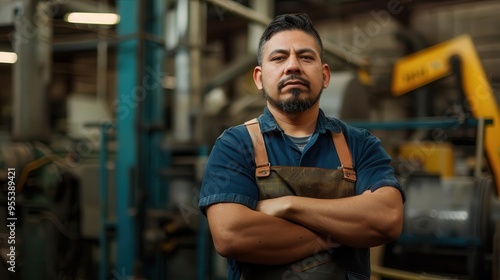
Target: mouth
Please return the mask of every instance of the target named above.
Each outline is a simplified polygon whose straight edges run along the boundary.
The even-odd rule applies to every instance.
[[[283,87],[289,86],[293,86],[298,85],[306,86],[302,81],[296,80],[292,80],[285,82],[283,85]]]
[[[278,85],[278,87],[280,90],[286,87],[302,87],[309,88],[309,84],[311,84],[306,79],[299,76],[290,76],[282,80]]]

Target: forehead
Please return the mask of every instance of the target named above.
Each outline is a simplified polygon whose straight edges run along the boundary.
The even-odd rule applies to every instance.
[[[307,48],[312,49],[319,55],[319,47],[314,37],[309,34],[299,30],[288,30],[286,31],[282,31],[273,35],[263,46],[263,51],[264,55],[268,54],[273,51],[278,49],[282,50],[303,49]]]

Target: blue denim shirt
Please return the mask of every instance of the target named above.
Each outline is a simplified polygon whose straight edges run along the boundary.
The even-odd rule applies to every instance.
[[[390,166],[391,158],[381,146],[380,140],[367,130],[353,127],[337,119],[326,117],[321,109],[319,114],[316,129],[302,153],[278,125],[269,110],[265,108],[263,113],[259,118],[259,122],[266,146],[269,160],[272,166],[298,166],[337,169],[340,165],[340,161],[335,149],[330,133],[343,131],[352,155],[357,178],[355,194],[360,194],[369,189],[373,191],[384,186],[393,186],[400,190],[404,201],[405,197],[404,190],[395,177],[393,168]],[[255,167],[253,148],[249,134],[244,124],[226,129],[217,139],[208,159],[201,188],[199,203],[200,210],[205,214],[206,207],[212,204],[222,202],[239,203],[255,209],[259,196],[255,176]],[[238,263],[229,259],[229,279],[239,279]]]

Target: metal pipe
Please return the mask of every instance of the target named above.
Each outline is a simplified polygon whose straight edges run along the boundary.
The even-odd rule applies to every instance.
[[[192,140],[192,133],[190,117],[191,108],[190,107],[190,97],[191,71],[191,62],[189,46],[189,40],[190,2],[192,1],[178,0],[177,3],[177,11],[176,18],[179,43],[175,57],[175,73],[176,81],[174,115],[174,136],[177,141],[182,142],[186,142]]]
[[[257,54],[258,48],[258,43],[263,32],[264,32],[265,26],[259,23],[251,22],[248,28],[248,41],[247,39],[248,45],[247,50],[251,53]],[[254,9],[258,14],[268,17],[274,14],[274,1],[249,0],[250,7]]]
[[[134,276],[140,279],[144,278],[145,272],[145,254],[144,237],[146,213],[147,187],[145,180],[140,180],[146,176],[145,168],[148,168],[149,161],[143,157],[148,157],[147,150],[145,151],[144,143],[147,132],[145,128],[145,119],[144,112],[149,108],[145,108],[145,98],[138,98],[137,101],[136,120],[135,118],[136,130],[137,151],[137,161],[135,173],[138,177],[133,182],[131,186],[136,190],[136,203],[137,217],[135,230],[136,234],[135,244],[136,252],[134,263]],[[136,86],[142,89],[145,70],[145,42],[141,35],[138,39],[136,62],[138,67],[136,77]],[[140,1],[138,5],[138,13],[136,25],[138,29],[138,33],[141,34],[145,32],[146,12],[146,1]]]
[[[259,23],[263,25],[267,25],[272,19],[261,14],[234,1],[220,0],[205,0],[208,2],[251,21],[254,22]],[[343,49],[335,44],[324,39],[322,39],[323,43],[324,51],[328,54],[332,55],[337,58],[348,63],[353,66],[357,68],[366,68],[370,65],[367,59],[357,55],[353,52]]]
[[[207,84],[205,86],[203,90],[203,94],[205,95],[215,88],[219,87],[252,69],[257,64],[257,60],[256,55],[253,56],[249,55],[242,58],[233,62],[226,67],[225,70],[220,73],[216,76]]]
[[[108,132],[111,127],[110,123],[104,123],[100,126],[101,134],[100,152],[99,156],[100,163],[99,172],[100,170],[99,179],[101,210],[100,220],[101,224],[99,238],[100,242],[100,251],[99,274],[99,280],[105,280],[109,278],[109,253],[108,230],[109,204],[108,175],[107,163],[108,161],[108,152],[107,148],[108,142]]]
[[[119,144],[116,149],[116,168],[115,172],[116,182],[116,212],[117,218],[116,233],[116,267],[128,275],[132,273],[137,252],[134,243],[137,239],[135,230],[137,216],[137,212],[132,203],[137,197],[131,194],[136,191],[137,182],[137,165],[142,159],[137,158],[138,150],[136,121],[138,104],[136,102],[142,96],[135,79],[139,67],[137,57],[139,40],[139,36],[120,42],[117,46],[117,96],[118,106],[116,112],[116,140]],[[139,1],[117,0],[117,10],[122,19],[117,27],[117,34],[121,37],[135,35],[139,33],[137,24],[138,18]]]
[[[97,46],[97,80],[96,93],[98,99],[103,101],[107,101],[107,83],[108,51],[108,43],[107,38],[109,31],[105,28],[100,30],[98,37],[99,38]],[[106,0],[99,0],[99,11],[104,11],[106,6]]]
[[[228,11],[240,16],[253,22],[259,23],[266,26],[272,19],[250,8],[245,7],[244,5],[240,4],[235,1],[219,0],[205,0],[212,4],[222,8]]]
[[[474,175],[476,179],[477,178],[481,177],[481,173],[483,157],[484,149],[484,144],[485,126],[485,122],[484,118],[481,117],[477,119],[477,127],[476,148],[476,163],[474,171]]]
[[[38,10],[37,0],[24,0],[15,12],[14,28],[15,26],[14,39],[14,49],[18,57],[18,61],[14,64],[13,85],[13,124],[12,139],[18,141],[48,141],[50,135],[49,128],[47,104],[47,91],[50,69],[51,53],[51,49],[49,45],[51,40],[51,26],[49,16],[42,11]]]
[[[414,273],[391,268],[382,267],[374,265],[372,265],[371,269],[373,274],[382,276],[388,278],[392,279],[405,280],[437,280],[450,279],[445,277],[435,275],[423,274]]]
[[[491,219],[493,223],[497,223],[500,224],[500,200],[499,200],[496,198],[492,200],[491,209]],[[500,231],[497,233],[500,235]],[[497,248],[499,248],[500,250],[500,247]],[[500,238],[500,236],[498,237]],[[500,244],[498,245],[500,246]]]
[[[202,45],[205,41],[204,35],[206,34],[205,25],[201,23],[206,22],[206,13],[205,9],[206,3],[198,0],[195,1],[191,0],[190,13],[189,40],[191,64],[190,63],[191,73],[191,100],[192,104],[191,107],[194,111],[196,120],[195,123],[193,139],[195,143],[204,143],[203,123],[202,90],[202,75],[201,71],[202,59]]]

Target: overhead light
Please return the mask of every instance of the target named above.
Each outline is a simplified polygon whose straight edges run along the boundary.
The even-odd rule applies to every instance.
[[[4,52],[0,51],[0,63],[5,63],[14,64],[17,60],[17,54],[13,52]]]
[[[65,15],[65,21],[72,23],[86,24],[107,25],[113,25],[117,24],[120,20],[120,15],[113,13],[91,13],[74,12]]]

